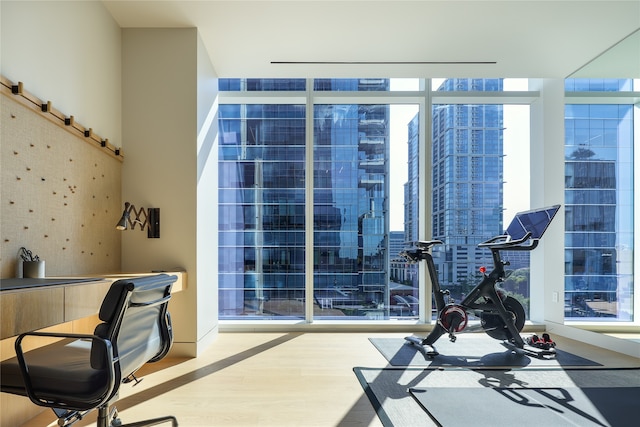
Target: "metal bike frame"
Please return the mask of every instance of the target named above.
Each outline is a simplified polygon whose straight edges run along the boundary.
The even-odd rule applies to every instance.
[[[523,348],[525,344],[510,313],[505,307],[495,285],[505,279],[505,262],[501,259],[500,250],[505,249],[519,251],[525,250],[529,251],[534,249],[538,244],[538,239],[530,239],[530,232],[521,239],[506,242],[505,236],[498,236],[479,244],[478,247],[485,247],[491,250],[494,267],[492,271],[484,276],[481,282],[475,286],[459,305],[466,311],[480,310],[484,313],[498,314],[503,320],[510,336],[509,341],[518,348]],[[446,305],[445,294],[441,288],[437,275],[433,258],[429,250],[432,245],[443,243],[440,241],[429,241],[420,254],[426,262],[432,285],[432,289],[436,305],[438,317]],[[438,322],[428,336],[421,342],[425,345],[432,345],[445,333],[451,333]],[[484,302],[476,302],[484,296]],[[522,245],[529,240],[529,244]]]

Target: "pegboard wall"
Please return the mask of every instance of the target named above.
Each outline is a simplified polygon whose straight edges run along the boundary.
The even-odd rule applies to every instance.
[[[114,228],[122,212],[121,197],[121,160],[105,153],[48,119],[40,112],[17,100],[15,95],[3,92],[1,96],[0,139],[0,200],[1,204],[0,215],[0,278],[16,277],[19,248],[26,247],[46,263],[46,276],[72,276],[116,272],[121,268],[121,234]]]

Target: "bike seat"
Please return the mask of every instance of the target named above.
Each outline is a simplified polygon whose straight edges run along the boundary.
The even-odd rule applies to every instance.
[[[428,248],[435,245],[440,244],[444,244],[444,242],[440,240],[431,240],[427,241],[418,241],[414,244],[419,248]]]

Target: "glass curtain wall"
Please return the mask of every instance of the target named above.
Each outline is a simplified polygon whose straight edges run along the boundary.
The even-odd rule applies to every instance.
[[[218,85],[225,92],[269,92],[264,99],[281,98],[268,104],[221,104],[219,112],[220,134],[219,155],[220,245],[219,268],[220,318],[229,320],[250,319],[300,320],[305,318],[307,298],[313,300],[313,317],[320,320],[379,319],[417,316],[417,291],[408,285],[390,281],[390,222],[391,174],[402,175],[400,193],[407,176],[405,160],[395,171],[391,170],[390,104],[348,103],[314,103],[312,112],[306,112],[306,105],[287,104],[280,94],[305,91],[305,80],[222,79]],[[349,99],[357,99],[360,92],[390,92],[390,79],[317,79],[312,82],[314,93],[351,92]],[[307,121],[312,117],[313,172],[306,170],[308,152],[305,145],[309,139]],[[313,181],[311,199],[313,203],[312,224],[305,222],[305,202],[310,202],[304,186]],[[397,148],[406,158],[408,119]],[[313,248],[305,248],[306,233],[313,233]],[[312,265],[305,265],[305,252],[313,250]],[[310,270],[312,279],[312,295],[305,282]],[[402,202],[392,209],[403,211]]]
[[[421,288],[415,267],[404,263],[396,254],[424,235],[446,241],[434,254],[440,279],[457,300],[474,281],[475,272],[486,255],[477,250],[476,244],[501,232],[516,211],[531,208],[525,204],[513,210],[504,195],[506,184],[514,180],[504,175],[511,156],[505,157],[507,128],[514,126],[505,121],[507,106],[497,101],[475,104],[464,101],[459,92],[473,92],[473,97],[498,97],[505,92],[506,79],[443,79],[430,96],[416,88],[397,96],[386,79],[229,79],[222,79],[219,118],[220,319],[227,320],[331,320],[416,319]],[[602,82],[567,80],[565,181],[565,318],[633,321],[633,116],[638,110],[630,103],[587,103],[583,93],[579,102],[571,103],[571,92],[608,91],[615,95],[632,90],[630,81],[620,80]],[[528,253],[514,253],[510,268],[514,272],[502,285],[528,306]],[[416,104],[416,109],[406,121],[401,143],[392,142],[391,130],[393,103]],[[424,152],[417,104],[431,108],[432,122],[427,128],[432,140],[432,152]],[[418,216],[421,193],[429,198],[431,219],[424,225]],[[422,159],[432,180],[432,187],[419,192]],[[531,101],[531,95],[525,94],[505,98],[514,107]],[[402,149],[406,158],[400,166],[391,160]],[[392,209],[403,211],[399,227],[393,220]],[[511,151],[529,151],[527,146],[512,145]],[[399,175],[403,181],[398,189],[390,183]],[[390,198],[402,194],[403,203],[390,203]],[[255,93],[249,97],[226,95],[239,92]],[[447,93],[451,92],[455,102],[447,103]],[[517,162],[528,165],[528,159],[521,158]],[[523,110],[528,127],[528,108]]]
[[[316,315],[321,318],[349,317],[378,319],[388,317],[388,295],[389,171],[389,105],[314,105],[314,281],[314,298],[321,303],[322,308],[334,310],[320,310]]]
[[[514,202],[504,200],[505,172],[505,108],[509,107],[502,104],[457,104],[435,104],[432,109],[432,150],[431,154],[432,174],[432,231],[434,239],[442,240],[446,244],[433,247],[433,255],[441,286],[449,291],[454,300],[461,301],[482,278],[479,268],[492,266],[491,252],[476,245],[503,232],[505,228],[515,211],[505,209]],[[503,258],[510,263],[509,269],[510,275],[500,285],[503,290],[520,301],[528,315],[529,303],[529,252],[502,251]],[[504,79],[445,79],[435,91],[440,92],[454,91],[499,92],[504,91]],[[509,144],[519,146],[516,150],[528,150],[528,144],[522,140],[509,140]],[[512,175],[509,180],[512,185],[528,187],[528,179],[518,183]],[[528,115],[528,109],[519,113]],[[515,161],[512,156],[506,161]]]
[[[247,318],[304,318],[305,280],[305,115],[305,105],[220,105],[219,110],[219,281],[220,317],[228,319]]]
[[[590,103],[571,104],[571,92],[627,92],[633,90],[633,80],[603,79],[567,79],[565,86],[569,98],[565,111],[565,318],[576,320],[633,321],[633,253],[634,229],[633,218],[634,194],[633,190],[634,124],[634,104]]]
[[[475,282],[477,268],[491,261],[475,245],[503,231],[503,104],[440,104],[433,106],[433,151],[429,154],[420,149],[420,123],[417,104],[404,120],[402,136],[391,141],[391,103],[357,103],[360,92],[386,92],[391,100],[390,79],[313,79],[313,103],[286,105],[286,94],[306,89],[305,80],[221,79],[219,89],[229,92],[270,92],[264,99],[280,98],[272,104],[221,104],[220,111],[220,315],[222,319],[304,319],[306,298],[313,300],[313,318],[320,320],[375,320],[395,318],[418,319],[420,288],[417,266],[405,263],[397,254],[419,239],[421,226],[433,226],[433,237],[446,241],[446,250],[435,255],[440,278],[456,300]],[[432,223],[422,225],[418,214],[420,202],[420,155],[431,155],[433,187],[426,192],[433,202]],[[502,79],[444,79],[437,91],[501,92],[504,88]],[[312,224],[305,223],[305,187],[312,178]],[[305,121],[312,117],[312,172],[305,170],[309,153],[304,146],[310,139]],[[313,265],[305,266],[305,240],[306,233],[313,232]],[[322,103],[324,93],[351,92],[344,103]],[[390,204],[391,197],[401,193],[403,202]],[[401,221],[392,220],[392,211],[400,211]],[[399,176],[401,184],[392,188],[391,181]],[[401,150],[403,162],[392,161]],[[304,283],[312,277],[311,288]]]

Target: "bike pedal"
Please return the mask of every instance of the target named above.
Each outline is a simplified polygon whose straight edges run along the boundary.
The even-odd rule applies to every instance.
[[[547,350],[553,347],[555,347],[555,343],[550,339],[549,335],[545,333],[541,338],[536,335],[535,334],[525,340],[526,344],[540,349]]]
[[[526,345],[521,349],[525,354],[541,359],[553,359],[556,355],[556,351],[554,347],[547,348],[543,348],[527,345]]]
[[[414,336],[409,336],[404,338],[409,343],[416,346],[426,357],[431,358],[435,357],[440,354],[433,345],[425,344],[424,339]]]

